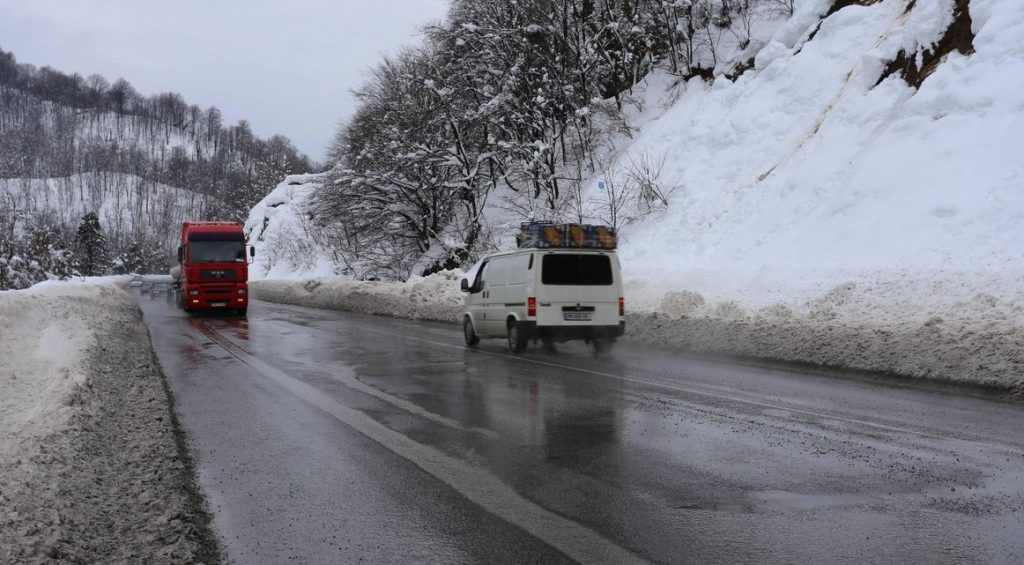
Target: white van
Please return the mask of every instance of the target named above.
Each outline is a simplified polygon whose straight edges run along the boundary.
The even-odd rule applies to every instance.
[[[463,321],[466,344],[475,346],[481,337],[505,337],[512,352],[519,353],[525,350],[529,341],[542,341],[546,344],[582,339],[593,343],[597,350],[606,348],[625,332],[624,302],[619,262],[616,253],[610,250],[555,248],[548,249],[530,248],[492,255],[485,258],[472,281],[462,279],[462,290],[467,293]]]

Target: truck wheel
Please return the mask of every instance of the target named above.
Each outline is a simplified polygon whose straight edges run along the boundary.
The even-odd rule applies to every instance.
[[[471,319],[467,316],[464,319],[464,335],[467,346],[476,346],[480,340],[473,327]]]
[[[511,319],[508,323],[508,346],[512,353],[522,353],[526,348],[528,344],[528,341],[526,337],[522,335],[522,331],[521,324]]]

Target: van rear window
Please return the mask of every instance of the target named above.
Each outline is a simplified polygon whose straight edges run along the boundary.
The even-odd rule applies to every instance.
[[[610,259],[607,255],[587,254],[549,254],[543,256],[541,282],[546,285],[611,285],[613,281]]]

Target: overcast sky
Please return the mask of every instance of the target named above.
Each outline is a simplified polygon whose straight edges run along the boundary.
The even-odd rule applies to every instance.
[[[123,76],[143,95],[169,90],[181,93],[190,104],[219,107],[227,120],[248,119],[257,135],[284,134],[313,159],[321,161],[338,122],[352,114],[354,103],[349,91],[359,86],[378,57],[415,42],[421,25],[442,19],[446,11],[447,0],[31,0],[0,0],[0,48],[13,53],[20,62],[53,67],[66,73],[101,74],[111,82]]]

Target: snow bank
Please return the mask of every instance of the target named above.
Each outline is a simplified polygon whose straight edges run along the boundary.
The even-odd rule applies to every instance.
[[[843,271],[813,272],[794,270],[785,273],[763,270],[759,272],[721,272],[695,271],[688,283],[669,285],[635,280],[626,295],[635,297],[628,321],[629,338],[699,352],[800,362],[834,367],[886,372],[905,376],[989,387],[1024,395],[1024,273],[988,273],[944,271]]]
[[[250,291],[255,299],[305,306],[417,320],[453,322],[460,321],[464,297],[459,287],[460,272],[445,271],[426,277],[419,277],[404,283],[368,281],[352,281],[336,279],[278,280],[263,280],[250,282]]]
[[[137,306],[127,293],[108,282],[85,284],[46,283],[27,290],[0,292],[0,451],[0,563],[50,561],[73,562],[190,562],[206,556],[205,544],[198,530],[198,506],[189,489],[190,475],[176,444],[168,398]]]
[[[45,292],[36,289],[28,291],[0,293],[0,333],[5,337],[0,343],[0,385],[4,386],[0,399],[0,420],[5,433],[0,438],[0,453],[9,454],[14,452],[21,441],[43,435],[66,424],[67,418],[74,410],[64,404],[64,400],[86,381],[85,357],[92,338],[87,323],[79,317],[40,316],[39,312],[60,307]],[[104,287],[77,285],[64,294],[66,298],[97,299]]]

